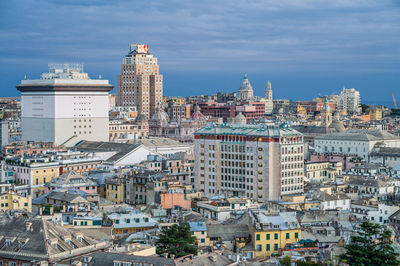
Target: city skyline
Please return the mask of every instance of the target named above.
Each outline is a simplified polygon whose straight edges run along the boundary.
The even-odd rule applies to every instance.
[[[83,62],[92,79],[100,75],[116,87],[121,61],[130,43],[147,43],[150,47],[150,52],[159,58],[160,70],[164,77],[164,95],[186,96],[238,90],[244,73],[248,74],[256,95],[262,96],[268,80],[272,83],[275,98],[299,99],[303,100],[315,98],[320,93],[324,95],[339,92],[343,87],[360,89],[362,101],[384,101],[391,104],[391,94],[397,91],[400,83],[399,66],[400,36],[398,4],[394,1],[377,2],[373,1],[335,1],[328,3],[317,1],[286,1],[278,3],[261,1],[249,3],[242,1],[197,4],[177,1],[169,3],[159,1],[148,3],[117,1],[110,5],[107,0],[83,4],[78,1],[15,1],[1,4],[0,70],[2,74],[1,91],[4,96],[17,96],[18,92],[15,87],[23,77],[37,78],[49,62]],[[377,87],[381,93],[376,95]],[[68,8],[68,17],[64,12]]]

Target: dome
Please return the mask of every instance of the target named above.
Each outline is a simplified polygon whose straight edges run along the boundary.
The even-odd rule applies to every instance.
[[[152,116],[149,122],[149,124],[153,125],[154,126],[160,126],[164,127],[167,126],[169,121],[169,117],[167,113],[163,110],[159,108],[158,108],[156,113]]]
[[[239,114],[231,120],[235,124],[245,124],[247,123],[247,119],[246,118],[242,113],[243,112],[239,112]]]
[[[336,111],[334,114],[333,121],[330,125],[329,128],[334,129],[338,132],[341,132],[346,130],[343,124],[340,120],[339,112]]]
[[[191,119],[195,121],[204,121],[206,120],[204,115],[200,112],[200,107],[197,105],[196,104],[195,110],[196,111],[192,114]]]
[[[240,91],[252,91],[253,89],[247,77],[247,75],[245,75],[243,81],[243,82],[240,87],[239,90]]]

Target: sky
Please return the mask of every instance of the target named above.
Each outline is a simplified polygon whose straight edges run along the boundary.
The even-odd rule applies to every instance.
[[[379,104],[392,102],[392,92],[400,101],[400,0],[300,0],[204,0],[200,1],[184,0],[127,1],[121,0],[14,0],[0,2],[0,96],[19,96],[15,87],[26,74],[28,78],[39,78],[41,73],[47,71],[49,63],[80,62],[92,78],[102,77],[109,80],[115,87],[123,56],[128,53],[130,43],[149,43],[149,51],[159,59],[160,71],[164,78],[164,96],[184,96],[237,91],[246,72],[256,95],[263,95],[267,81],[271,80],[274,97],[295,100],[310,100],[320,95],[339,93],[343,87],[350,88],[354,87],[360,91],[362,102]]]

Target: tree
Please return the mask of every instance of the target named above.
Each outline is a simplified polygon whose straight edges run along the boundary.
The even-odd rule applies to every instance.
[[[286,256],[282,259],[281,264],[281,265],[286,266],[290,266],[291,264],[291,258],[290,256]]]
[[[363,104],[359,105],[361,106],[362,112],[363,113],[364,113],[369,109],[369,105]]]
[[[158,254],[168,253],[168,256],[175,255],[176,258],[182,257],[186,255],[192,254],[197,255],[197,249],[195,245],[196,239],[192,234],[187,224],[177,225],[176,224],[169,228],[164,228],[159,236],[159,238],[156,243],[157,249]]]
[[[378,238],[378,242],[377,249],[378,253],[377,254],[378,265],[400,265],[399,261],[397,261],[397,256],[400,255],[396,253],[392,246],[391,233],[389,230],[384,230],[380,235]]]
[[[391,245],[391,232],[386,230],[382,232],[381,226],[377,224],[368,222],[364,222],[360,225],[360,229],[351,238],[351,244],[346,246],[346,253],[339,258],[350,265],[400,265],[396,258],[398,256]]]

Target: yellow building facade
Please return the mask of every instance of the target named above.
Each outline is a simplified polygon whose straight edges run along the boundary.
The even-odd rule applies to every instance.
[[[45,190],[44,184],[51,181],[55,178],[59,176],[60,165],[56,162],[26,162],[18,163],[11,161],[6,161],[6,168],[13,171],[15,175],[15,180],[16,184],[29,185],[29,194],[34,198],[35,198],[43,194]]]
[[[278,254],[280,249],[285,247],[287,244],[291,244],[300,240],[301,236],[301,229],[294,229],[292,230],[274,230],[266,231],[260,232],[262,231],[257,231],[254,233],[255,245],[254,247],[256,251],[255,254],[256,257],[259,258],[270,256],[273,254]]]
[[[282,248],[284,248],[287,244],[291,244],[297,242],[301,239],[301,229],[298,223],[294,212],[282,212],[275,214],[270,214],[263,210],[250,210],[249,220],[250,218],[250,230],[255,252],[255,258],[263,258],[280,254]]]
[[[6,193],[2,194],[0,194],[0,210],[3,211],[12,210],[14,211],[25,210],[29,212],[32,212],[32,200],[31,196],[29,196],[25,197],[18,194],[14,191],[11,190]]]
[[[378,108],[371,108],[373,109],[369,109],[370,120],[380,121],[382,118],[382,109]]]
[[[336,180],[336,176],[341,175],[342,173],[342,162],[311,162],[305,164],[306,171],[305,175],[306,177],[309,181],[314,180],[312,181],[329,182],[333,182]]]
[[[106,199],[115,203],[116,204],[124,203],[125,201],[125,183],[120,179],[112,179],[106,181]]]

